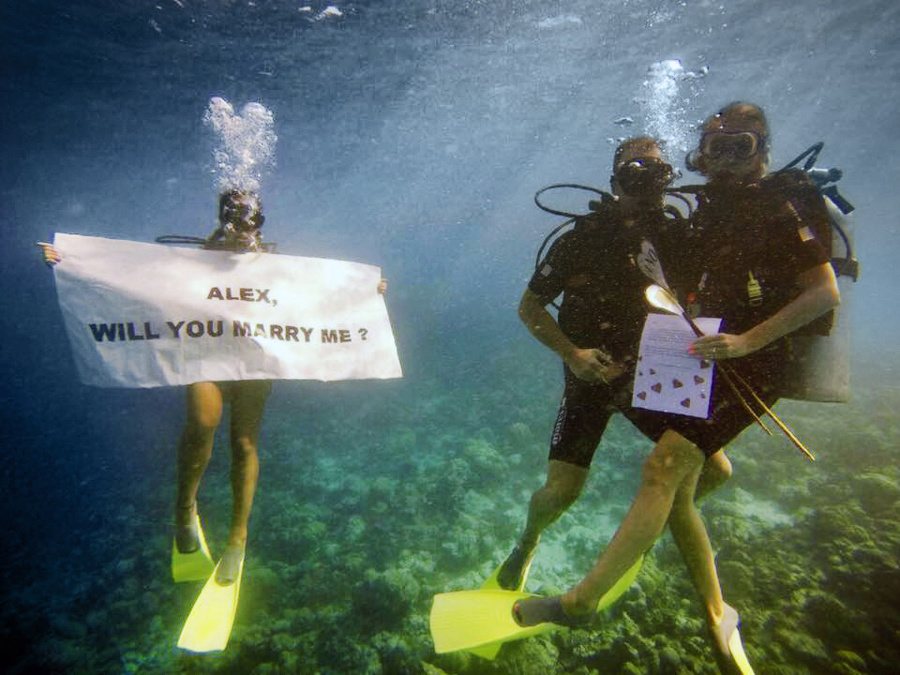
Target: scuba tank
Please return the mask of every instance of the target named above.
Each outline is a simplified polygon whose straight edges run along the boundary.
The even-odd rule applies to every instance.
[[[853,287],[859,276],[860,267],[854,253],[852,223],[849,215],[855,207],[838,192],[836,182],[842,178],[842,171],[836,168],[826,169],[814,168],[819,153],[825,145],[820,141],[783,167],[782,172],[790,170],[806,158],[803,170],[820,191],[827,207],[831,229],[831,241],[822,242],[831,252],[831,262],[836,274],[841,297],[841,306],[835,310],[831,330],[826,334],[810,334],[801,332],[789,336],[789,358],[782,396],[789,399],[824,402],[847,402],[850,397],[850,328],[848,315]]]

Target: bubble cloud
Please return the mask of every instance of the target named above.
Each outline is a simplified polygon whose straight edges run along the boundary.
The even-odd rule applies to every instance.
[[[212,97],[204,116],[204,123],[217,134],[217,143],[213,151],[213,172],[216,176],[216,186],[219,191],[235,189],[258,192],[263,173],[275,166],[274,156],[277,137],[274,131],[274,115],[264,106],[256,101],[245,104],[240,113],[236,113],[233,106],[222,97]]]
[[[646,120],[647,133],[661,141],[667,150],[684,152],[689,148],[691,123],[687,119],[691,105],[691,99],[695,97],[699,90],[698,81],[707,74],[708,68],[704,66],[696,72],[686,71],[679,60],[672,59],[653,63],[648,70],[648,78],[642,82],[642,93],[637,99]],[[686,82],[688,91],[682,91]]]

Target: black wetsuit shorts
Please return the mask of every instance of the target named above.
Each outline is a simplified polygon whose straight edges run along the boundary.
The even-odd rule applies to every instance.
[[[577,377],[565,366],[565,391],[560,404],[550,443],[549,460],[557,460],[585,468],[589,467],[611,416],[622,409],[630,399],[632,373],[625,374],[608,384],[587,382]]]
[[[657,442],[666,430],[675,431],[698,447],[708,458],[725,447],[745,429],[755,423],[755,419],[738,398],[721,373],[717,370],[709,415],[707,419],[630,407],[622,410],[625,415],[645,436]],[[770,408],[779,399],[780,385],[783,381],[784,357],[777,349],[767,353],[757,354],[742,358],[723,361],[733,372],[732,380],[745,398],[762,419],[766,417],[758,404],[754,404],[746,389],[747,384]],[[767,421],[767,426],[774,424]]]

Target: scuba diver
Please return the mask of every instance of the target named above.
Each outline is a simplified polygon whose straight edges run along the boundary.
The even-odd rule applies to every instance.
[[[590,215],[574,218],[576,226],[559,237],[538,264],[519,305],[519,316],[533,336],[559,356],[564,364],[565,389],[551,437],[546,482],[531,496],[525,528],[512,551],[481,588],[517,591],[520,598],[542,532],[559,518],[579,496],[586,481],[592,460],[611,415],[629,410],[640,336],[650,307],[644,297],[648,279],[640,261],[675,247],[668,240],[681,235],[687,226],[679,211],[664,204],[665,191],[674,176],[673,168],[664,162],[658,141],[646,136],[625,140],[615,151],[611,182],[612,194],[605,194],[601,202],[592,202]],[[558,619],[565,622],[558,599],[551,599],[552,606],[522,607],[522,624],[510,623],[508,636],[501,636],[498,642],[526,633],[529,625]],[[432,627],[462,625],[498,598],[482,594],[436,618],[433,610]],[[702,492],[709,492],[730,477],[730,465],[722,452],[709,459]],[[640,569],[642,557],[616,577],[624,580],[603,601],[608,605],[626,590]],[[562,293],[557,320],[546,308]],[[492,659],[499,647],[492,645],[477,652]],[[443,614],[437,598],[435,604],[437,616]],[[500,602],[509,602],[501,593]]]
[[[231,405],[230,438],[232,452],[231,473],[233,503],[228,540],[224,554],[215,569],[215,580],[219,586],[232,586],[240,576],[244,558],[249,518],[258,476],[257,438],[265,403],[272,385],[267,379],[229,382],[197,382],[187,386],[187,420],[178,448],[175,529],[172,556],[172,575],[176,582],[204,580],[213,572],[214,566],[200,523],[196,497],[200,482],[210,459],[215,432],[221,420],[225,402]],[[208,238],[169,236],[158,237],[157,242],[198,244],[207,249],[246,252],[268,250],[260,233],[264,220],[258,195],[253,192],[232,189],[220,194],[218,213],[219,226]],[[51,244],[40,242],[45,262],[51,266],[61,262],[61,256]]]
[[[225,551],[215,571],[216,582],[221,586],[231,585],[238,579],[244,559],[249,519],[259,471],[257,437],[266,400],[272,384],[266,379],[229,382],[197,382],[187,386],[187,418],[178,449],[178,469],[173,560],[173,575],[176,581],[205,580],[204,569],[211,561],[203,539],[197,507],[197,494],[201,480],[210,459],[216,430],[220,424],[225,402],[231,405],[230,423],[232,506],[230,529]],[[219,226],[204,243],[204,248],[237,252],[258,252],[264,250],[260,228],[264,222],[259,197],[255,193],[232,189],[221,194],[219,201]],[[199,568],[193,570],[191,560]]]
[[[175,527],[171,558],[171,570],[174,582],[207,581],[179,637],[178,646],[192,651],[203,652],[224,649],[229,637],[238,600],[248,534],[248,525],[259,473],[257,439],[271,385],[269,380],[196,381],[186,386],[186,420],[177,451],[177,486],[175,508]],[[211,456],[216,431],[220,424],[226,403],[231,407],[229,435],[231,450],[230,479],[232,491],[231,520],[225,549],[218,563],[214,564],[200,522],[196,496]],[[198,245],[208,250],[248,253],[273,251],[274,246],[262,242],[261,228],[265,220],[259,196],[253,191],[230,189],[219,195],[218,226],[208,238],[173,235],[158,237],[156,242]],[[40,243],[46,264],[55,266],[62,257],[51,244]],[[383,278],[376,289],[383,294],[386,290],[386,282]]]
[[[644,464],[638,493],[613,538],[584,578],[564,594],[547,597],[522,592],[539,532],[569,505],[583,483],[574,469],[586,472],[584,459],[569,459],[568,466],[553,463],[555,448],[564,447],[573,429],[594,427],[592,445],[582,440],[589,461],[606,419],[599,409],[576,411],[569,396],[572,376],[567,372],[567,388],[552,440],[548,485],[533,496],[528,523],[520,542],[483,588],[512,588],[512,593],[467,591],[436,596],[431,619],[437,650],[496,648],[504,641],[532,635],[552,624],[580,627],[621,595],[635,578],[644,555],[668,525],[702,603],[717,663],[724,674],[753,674],[740,640],[738,612],[724,601],[708,534],[696,506],[704,467],[717,466],[720,480],[731,472],[729,463],[711,464],[710,457],[724,458],[721,449],[765,413],[780,423],[769,407],[778,399],[788,357],[787,337],[806,327],[817,331],[841,301],[834,270],[820,241],[828,227],[827,210],[816,186],[804,176],[766,175],[769,127],[760,107],[735,102],[706,120],[691,165],[709,178],[697,192],[698,206],[689,223],[674,219],[654,233],[655,257],[674,284],[666,293],[679,292],[692,313],[723,318],[721,332],[697,338],[689,350],[698,359],[717,361],[722,382],[730,371],[741,381],[745,394],[720,382],[713,388],[709,420],[636,408],[621,400],[619,410],[656,445]],[[558,326],[537,311],[551,292],[574,295],[591,287],[592,275],[580,271],[555,288],[541,286],[541,278],[554,276],[553,249],[523,298],[520,312],[535,336],[562,356],[571,372],[630,392],[627,382],[616,381],[624,369],[614,347],[598,351],[581,348],[564,333],[578,308],[589,311],[595,328],[619,329],[635,351],[640,332],[636,319],[614,322],[582,299],[561,315]],[[597,298],[608,303],[606,310],[645,313],[644,292],[650,279],[622,270],[622,276],[603,279],[616,294]],[[569,492],[551,491],[554,475],[571,478]],[[554,248],[565,246],[563,236]],[[604,344],[616,345],[608,335]]]
[[[689,352],[699,359],[723,361],[770,407],[777,400],[788,355],[786,336],[825,317],[839,305],[840,297],[833,268],[819,239],[828,226],[825,205],[813,183],[799,179],[788,181],[778,174],[766,176],[769,128],[761,108],[741,101],[723,108],[704,123],[699,145],[691,158],[694,167],[708,177],[689,228],[682,237],[669,240],[674,249],[662,253],[679,260],[679,289],[692,312],[723,318],[721,332],[697,338]],[[626,416],[644,433],[658,442],[644,465],[642,483],[630,509],[613,538],[584,579],[562,596],[526,598],[516,602],[513,613],[517,623],[524,627],[546,622],[571,626],[596,610],[599,601],[653,544],[667,524],[688,567],[693,584],[704,605],[717,661],[723,673],[752,673],[740,643],[737,612],[723,601],[708,535],[693,501],[704,460],[716,453],[757,419],[753,411],[721,382],[714,389],[708,420],[629,407]]]
[[[647,312],[644,290],[648,281],[635,262],[644,254],[645,242],[659,241],[675,234],[677,216],[664,209],[664,191],[674,176],[672,168],[663,161],[659,144],[651,138],[641,137],[625,141],[615,151],[612,195],[606,195],[593,213],[578,220],[576,227],[560,237],[539,264],[520,302],[519,316],[531,333],[564,361],[565,390],[551,439],[546,482],[531,496],[525,528],[512,552],[499,568],[496,579],[500,589],[521,589],[542,532],[555,521],[578,499],[588,476],[590,465],[611,415],[629,406],[639,338]],[[701,491],[705,495],[730,477],[731,467],[723,452],[709,460]],[[561,293],[563,297],[557,322],[546,308]]]

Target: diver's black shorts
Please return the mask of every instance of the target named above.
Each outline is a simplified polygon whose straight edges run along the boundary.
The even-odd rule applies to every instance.
[[[624,408],[623,413],[642,433],[653,441],[657,441],[667,429],[675,431],[694,444],[708,457],[726,446],[755,420],[732,391],[721,373],[717,372],[713,392],[709,418],[705,419],[632,407]],[[729,360],[724,362],[757,393],[769,408],[778,400],[784,375],[784,358],[780,352]],[[739,387],[747,400],[752,399],[738,382]],[[764,417],[758,405],[753,408]]]
[[[560,404],[550,443],[549,460],[557,460],[588,469],[611,416],[623,407],[623,398],[630,398],[629,380],[634,375],[626,375],[608,384],[586,382],[577,378],[569,369],[565,368],[565,391]]]

